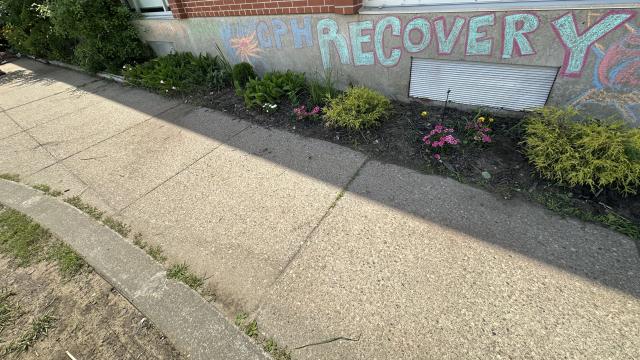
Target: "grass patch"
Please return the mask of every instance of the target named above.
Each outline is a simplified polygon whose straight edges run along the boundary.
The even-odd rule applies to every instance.
[[[155,260],[161,263],[164,263],[167,259],[162,248],[158,245],[154,246],[149,246],[146,250],[147,254],[148,254]]]
[[[105,218],[102,221],[104,225],[105,225],[124,237],[127,237],[131,231],[131,227],[128,225],[120,221],[109,216]]]
[[[17,307],[10,301],[10,297],[14,296],[16,294],[6,289],[2,289],[0,292],[0,332],[1,334],[5,327],[17,317]]]
[[[24,332],[18,339],[11,342],[4,348],[2,352],[5,356],[13,353],[18,354],[25,352],[35,344],[39,340],[45,337],[49,331],[54,325],[56,318],[48,314],[46,314],[39,317],[32,322],[31,328]]]
[[[0,179],[3,179],[15,182],[19,182],[20,181],[20,177],[18,174],[4,173],[0,173]]]
[[[191,272],[188,265],[185,263],[180,264],[175,264],[170,267],[167,271],[167,277],[170,279],[174,279],[182,282],[193,289],[197,290],[204,285],[204,279],[201,277]]]
[[[55,197],[60,197],[63,193],[64,192],[57,190],[53,190],[49,185],[43,184],[36,184],[32,186],[32,188],[43,192],[48,195]]]
[[[73,206],[82,211],[93,218],[100,221],[105,213],[97,208],[90,205],[86,203],[78,196],[74,196],[69,198],[64,199],[65,202]]]
[[[273,359],[278,360],[291,360],[291,355],[287,348],[279,346],[274,338],[266,338],[260,335],[257,322],[255,319],[248,322],[247,323],[248,315],[242,312],[237,314],[234,322],[236,326],[240,328],[245,334],[253,339],[260,345],[261,345],[266,352],[270,354]]]
[[[71,247],[62,242],[58,241],[51,248],[49,252],[49,259],[54,260],[58,264],[60,272],[66,277],[72,277],[81,272],[85,268],[89,266]]]
[[[143,235],[140,233],[136,233],[133,238],[133,243],[137,246],[143,250],[155,260],[163,264],[167,259],[162,248],[158,245],[150,245],[145,241],[143,239]]]
[[[640,241],[640,226],[630,220],[612,212],[608,212],[605,214],[596,214],[577,207],[573,203],[571,198],[565,194],[545,193],[533,193],[532,199],[542,204],[550,210],[555,212],[563,216],[569,216],[577,218],[584,221],[592,222],[601,224],[613,230],[621,233],[637,241]]]
[[[0,211],[0,251],[16,259],[19,266],[26,266],[34,262],[41,260],[44,247],[51,239],[51,234],[45,229],[25,215],[11,209],[4,209]]]
[[[42,227],[27,216],[11,209],[0,209],[0,252],[10,256],[16,260],[18,266],[27,266],[45,259],[55,261],[57,264],[61,273],[66,277],[70,277],[75,275],[81,271],[87,265],[82,258],[67,245],[60,241],[54,239],[50,232]]]

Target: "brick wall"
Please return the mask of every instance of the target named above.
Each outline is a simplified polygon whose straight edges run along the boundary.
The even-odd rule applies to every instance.
[[[168,0],[171,9],[175,18],[183,19],[197,17],[236,16],[268,15],[291,14],[330,13],[345,14],[355,14],[362,5],[362,0]]]

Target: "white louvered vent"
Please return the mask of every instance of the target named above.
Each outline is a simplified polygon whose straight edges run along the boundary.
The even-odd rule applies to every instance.
[[[451,90],[449,97],[450,101],[463,104],[501,108],[512,110],[525,110],[545,105],[558,71],[557,67],[549,67],[472,62],[413,58],[412,63],[409,96],[441,101],[446,101],[447,91]]]

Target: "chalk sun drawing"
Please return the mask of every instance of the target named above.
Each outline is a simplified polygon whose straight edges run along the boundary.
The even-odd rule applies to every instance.
[[[249,35],[242,37],[238,37],[230,39],[231,46],[235,51],[236,55],[243,61],[250,62],[252,58],[260,58],[262,50],[259,46],[256,36],[256,32],[255,31]]]

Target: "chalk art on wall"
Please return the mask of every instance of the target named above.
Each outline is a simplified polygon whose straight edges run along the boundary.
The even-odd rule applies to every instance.
[[[259,46],[256,37],[256,31],[251,34],[246,36],[240,37],[230,38],[230,45],[234,50],[237,57],[243,61],[247,62],[251,62],[252,58],[260,58],[262,50]]]
[[[241,18],[223,21],[220,28],[223,47],[232,62],[247,61],[263,69],[271,68],[266,62],[279,51],[308,51],[317,51],[323,67],[327,69],[338,66],[375,66],[392,67],[398,65],[405,58],[412,56],[440,58],[468,58],[486,57],[484,61],[509,62],[521,57],[531,57],[531,64],[540,63],[535,56],[563,57],[559,77],[580,78],[580,88],[592,73],[593,77],[589,89],[569,102],[580,108],[602,103],[640,124],[640,34],[631,20],[637,16],[634,10],[604,10],[599,13],[588,11],[585,22],[570,11],[547,21],[533,11],[475,14],[469,17],[459,15],[430,17],[422,14],[409,18],[395,16],[367,17],[354,17],[352,22],[338,22],[336,16],[320,17],[315,20],[312,16]],[[589,59],[595,60],[595,69],[584,71]],[[612,44],[610,35],[615,32],[617,41]],[[541,63],[550,64],[545,58]]]
[[[605,104],[616,110],[625,118],[640,122],[640,30],[627,25],[628,34],[607,48],[596,43],[593,50],[596,57],[592,81],[593,87],[573,101],[572,105],[578,108],[583,108],[590,105],[601,105]]]

